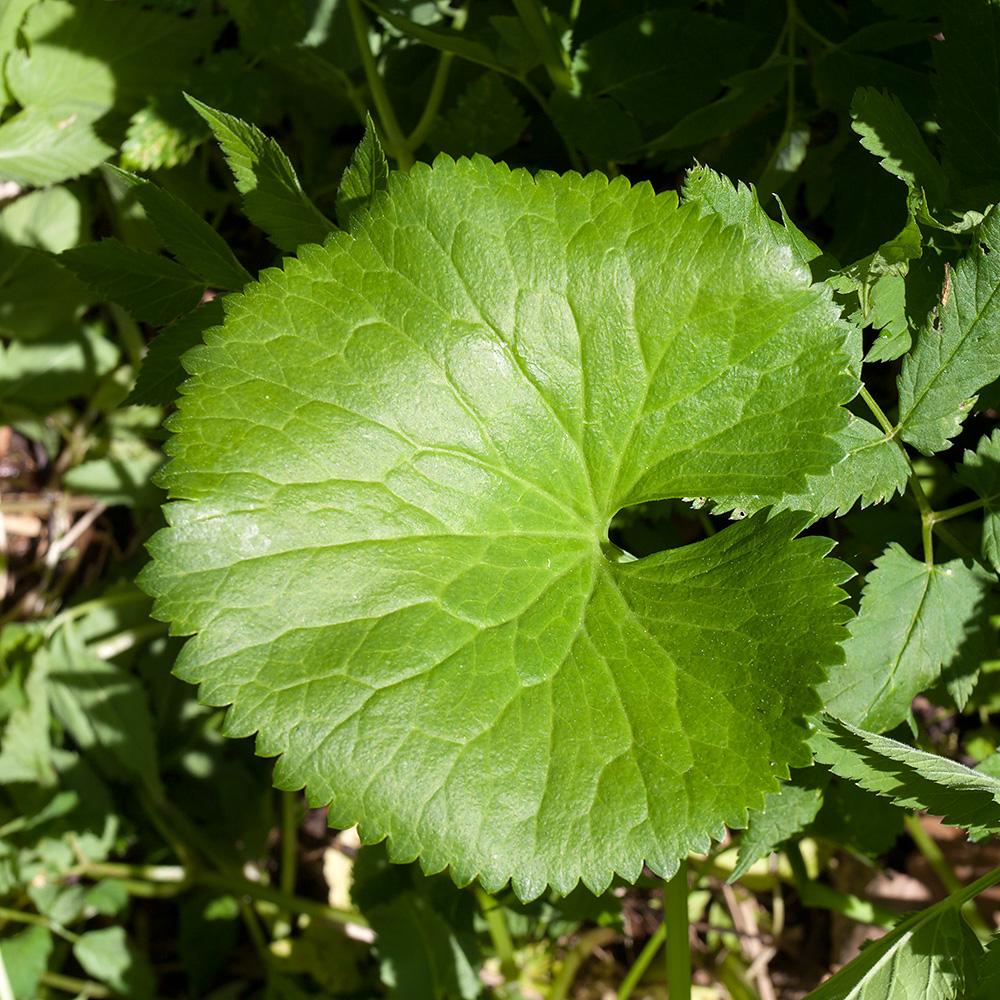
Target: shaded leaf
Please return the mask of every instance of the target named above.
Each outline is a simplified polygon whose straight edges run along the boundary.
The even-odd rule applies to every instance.
[[[428,139],[434,147],[455,157],[480,153],[493,158],[518,142],[528,125],[529,119],[498,73],[487,72],[475,79],[459,97],[455,105],[437,119]]]
[[[995,569],[1000,571],[1000,431],[994,431],[992,436],[981,438],[975,452],[965,451],[962,462],[956,469],[955,476],[959,482],[975,491],[983,501],[983,513],[982,554]]]
[[[881,93],[870,87],[858,89],[851,106],[852,128],[860,135],[862,144],[870,152],[879,158],[883,168],[899,178],[911,188],[924,189],[932,205],[941,206],[946,197],[947,183],[943,170],[935,157],[929,151],[915,123],[896,96],[885,91]]]
[[[126,938],[125,930],[119,925],[85,932],[76,939],[73,945],[73,954],[87,974],[133,1000],[151,1000],[154,992],[155,980],[153,970],[146,958],[133,948]]]
[[[237,290],[253,279],[237,259],[223,238],[197,213],[177,197],[152,182],[110,166],[114,173],[126,186],[134,191],[147,216],[168,249],[182,264],[211,287],[224,291]]]
[[[176,666],[210,704],[232,704],[226,723],[232,736],[258,731],[258,752],[280,756],[275,782],[331,804],[331,823],[359,823],[365,841],[389,837],[392,855],[495,888],[511,878],[519,895],[608,884],[614,871],[634,878],[644,860],[669,873],[688,850],[744,819],[788,765],[805,764],[798,718],[812,708],[822,663],[836,660],[844,566],[821,558],[831,543],[812,537],[791,541],[806,520],[800,515],[748,519],[696,545],[634,561],[607,541],[607,524],[621,507],[654,499],[731,490],[778,493],[802,487],[806,473],[827,471],[843,452],[832,438],[847,420],[840,404],[856,390],[830,294],[782,254],[648,187],[595,175],[529,175],[488,161],[439,159],[394,175],[355,235],[340,231],[226,301],[226,323],[185,360],[193,374],[180,403],[164,481],[175,499],[143,580],[178,634],[192,635]]]
[[[123,306],[136,319],[158,325],[165,324],[199,304],[205,290],[205,281],[184,266],[159,254],[130,247],[113,238],[108,238],[99,242],[69,249],[60,254],[59,261],[100,295]]]
[[[47,927],[33,926],[0,941],[0,951],[13,996],[19,1000],[27,1000],[38,996],[41,977],[47,969],[49,958],[53,949],[52,933]]]
[[[170,405],[176,400],[181,385],[188,376],[180,360],[188,350],[202,343],[207,330],[222,323],[224,316],[222,299],[216,297],[181,317],[158,333],[150,343],[137,377],[135,386],[124,402],[128,405]]]
[[[763,810],[751,813],[747,830],[741,835],[737,865],[726,881],[732,883],[741,879],[757,860],[777,850],[782,843],[805,830],[816,816],[823,803],[823,792],[829,781],[829,773],[817,767],[795,773],[792,781],[782,783],[780,790],[766,795]]]

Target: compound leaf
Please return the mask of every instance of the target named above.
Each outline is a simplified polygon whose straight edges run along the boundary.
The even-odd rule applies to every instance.
[[[983,436],[974,452],[966,451],[962,462],[956,470],[956,480],[975,491],[983,501],[984,520],[982,538],[982,553],[995,570],[1000,571],[1000,432],[995,431],[991,437]]]
[[[211,286],[220,290],[238,290],[253,278],[238,261],[226,242],[202,217],[180,199],[152,182],[112,166],[111,170],[127,187],[133,190],[151,222],[170,251],[179,261]]]
[[[883,555],[875,560],[874,568],[868,575],[858,617],[850,625],[851,637],[844,644],[845,662],[830,668],[828,680],[820,690],[827,710],[845,721],[876,731],[890,730],[908,717],[913,698],[932,684],[944,670],[960,658],[963,648],[978,627],[984,600],[994,578],[976,565],[968,566],[960,560],[933,565],[914,559],[897,543],[891,543]]]
[[[210,704],[229,704],[228,733],[258,736],[259,753],[280,756],[274,780],[330,804],[331,823],[359,823],[366,842],[388,837],[391,854],[496,889],[508,879],[525,899],[551,884],[565,894],[582,878],[594,890],[606,888],[615,871],[633,879],[645,860],[662,872],[761,803],[790,765],[809,764],[800,717],[818,706],[813,687],[839,654],[843,565],[823,558],[831,543],[818,537],[795,539],[804,515],[750,518],[694,545],[635,560],[607,541],[608,524],[621,507],[653,499],[739,490],[780,493],[829,468],[843,453],[834,439],[855,389],[831,297],[783,255],[649,187],[599,175],[532,176],[480,158],[455,162],[443,157],[389,178],[389,188],[351,233],[340,231],[226,300],[226,325],[184,358],[192,373],[172,422],[169,527],[156,536],[144,582],[176,633],[192,636],[176,666]]]
[[[978,241],[954,270],[942,298],[939,323],[932,324],[921,332],[912,353],[905,356],[898,380],[899,398],[899,433],[903,439],[927,455],[942,450],[958,432],[980,389],[1000,376],[1000,340],[995,334],[1000,316],[1000,213],[993,209],[983,222]]]
[[[233,172],[237,188],[243,196],[243,208],[248,218],[265,232],[275,245],[285,251],[293,251],[302,243],[321,243],[334,226],[315,206],[302,189],[291,162],[275,141],[262,133],[257,127],[202,103],[189,96],[188,100],[213,131]]]

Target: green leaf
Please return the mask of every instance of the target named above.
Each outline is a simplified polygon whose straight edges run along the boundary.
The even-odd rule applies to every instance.
[[[305,243],[321,243],[335,227],[315,206],[303,191],[290,161],[274,140],[266,136],[254,126],[188,97],[188,101],[210,126],[224,153],[235,178],[237,188],[243,196],[243,207],[247,217],[264,231],[276,246],[288,253]]]
[[[366,842],[389,836],[392,855],[496,888],[510,878],[523,898],[545,888],[606,887],[615,871],[634,879],[645,859],[661,872],[760,805],[788,765],[806,764],[799,716],[811,710],[821,666],[839,657],[843,565],[823,559],[829,540],[793,537],[805,523],[802,515],[747,519],[695,545],[634,561],[607,541],[607,526],[620,508],[658,498],[793,490],[841,457],[835,436],[856,387],[830,297],[787,258],[667,195],[599,175],[531,175],[482,159],[440,159],[394,175],[355,236],[340,231],[226,301],[226,324],[185,360],[193,374],[179,405],[164,483],[175,497],[143,581],[177,634],[192,635],[176,666],[211,704],[232,704],[226,725],[233,736],[258,732],[258,753],[280,756],[275,782],[331,804],[331,822],[359,826]]]
[[[779,57],[766,65],[739,73],[721,82],[727,87],[726,93],[717,99],[694,109],[663,135],[647,144],[647,151],[652,152],[700,145],[708,140],[731,132],[750,121],[787,83],[789,69],[787,59]]]
[[[153,722],[144,691],[136,678],[114,664],[96,657],[83,642],[71,624],[66,624],[56,633],[49,645],[49,679],[52,710],[80,748],[86,751],[108,776],[117,780],[140,780],[147,789],[157,789],[160,783]]]
[[[114,153],[114,149],[99,138],[89,124],[68,117],[62,118],[57,114],[41,112],[32,109],[18,113],[0,125],[0,180],[11,180],[23,186],[45,186],[62,182],[89,172]]]
[[[994,190],[1000,178],[1000,65],[996,57],[1000,42],[1000,7],[995,3],[982,0],[952,0],[944,6],[943,42],[934,45],[938,100],[937,119],[940,126],[945,166],[952,177],[965,186]],[[997,200],[994,193],[982,199],[983,203]]]
[[[955,476],[959,482],[975,491],[983,501],[984,519],[982,537],[982,554],[994,569],[1000,572],[1000,431],[994,431],[993,436],[981,438],[975,452],[965,451],[962,462],[956,469]]]
[[[890,730],[909,717],[912,699],[935,682],[941,672],[959,658],[971,634],[982,627],[983,602],[995,578],[976,565],[968,566],[960,560],[930,566],[909,556],[898,544],[892,542],[868,574],[858,618],[849,625],[851,636],[844,644],[845,662],[830,669],[828,681],[819,689],[827,711],[852,724],[878,731]]]
[[[59,260],[97,293],[123,306],[135,319],[157,325],[165,324],[191,309],[200,302],[206,288],[204,280],[183,266],[161,255],[128,246],[113,238],[107,238],[98,243],[72,248],[60,254]]]
[[[147,959],[135,950],[128,941],[124,930],[120,925],[87,931],[78,937],[73,944],[73,955],[88,975],[109,986],[116,991],[135,1000],[152,1000],[156,980],[153,971]]]
[[[817,760],[830,765],[835,773],[906,808],[927,810],[934,815],[942,816],[945,824],[967,828],[974,840],[1000,830],[1000,780],[940,756],[928,753],[824,715],[810,739]]]
[[[847,451],[844,458],[825,475],[808,475],[805,491],[781,498],[775,509],[806,510],[819,517],[835,514],[843,517],[860,498],[862,508],[888,500],[905,489],[910,470],[905,454],[896,441],[870,422],[852,415],[849,425],[838,433],[837,438]],[[746,504],[735,504],[745,509]]]
[[[953,1000],[982,954],[982,947],[951,900],[947,900],[905,920],[886,936],[867,945],[860,955],[807,996],[805,1000],[919,1000]]]
[[[903,439],[927,455],[942,450],[958,432],[980,389],[1000,376],[1000,340],[995,335],[1000,312],[1000,213],[995,209],[985,218],[978,240],[951,273],[937,321],[921,331],[913,352],[905,357],[897,383],[899,391],[899,433]]]
[[[582,42],[574,58],[574,75],[584,96],[611,98],[640,123],[675,122],[716,98],[724,80],[745,70],[759,36],[754,28],[704,12],[660,9],[619,20],[614,26]]]
[[[961,1000],[992,1000],[1000,994],[1000,937],[994,934],[987,946],[985,956],[977,971],[977,984],[975,990],[961,994]]]
[[[238,290],[253,278],[239,262],[223,238],[191,208],[178,198],[152,182],[114,167],[108,167],[126,186],[134,191],[148,218],[172,254],[187,268],[210,286],[223,291]]]
[[[829,781],[829,773],[818,767],[795,773],[795,780],[782,783],[780,790],[766,795],[762,812],[751,812],[748,827],[741,837],[737,864],[726,882],[733,883],[742,878],[757,860],[779,849],[782,843],[806,829],[818,813],[823,803],[823,792]]]
[[[487,72],[475,79],[459,97],[455,105],[437,119],[429,135],[429,143],[435,148],[455,157],[477,153],[495,157],[519,141],[529,122],[520,104],[505,85],[501,76],[494,72]]]
[[[870,86],[858,89],[851,107],[852,127],[861,137],[862,146],[879,158],[883,168],[903,181],[911,188],[925,190],[932,205],[941,206],[946,198],[947,180],[937,159],[930,153],[916,125],[897,97],[885,91],[880,93]]]
[[[140,104],[153,91],[175,88],[184,71],[199,57],[218,29],[218,22],[210,18],[185,19],[100,0],[41,0],[30,9],[21,30],[27,46],[10,54],[4,67],[8,89],[25,109],[90,125],[115,106],[121,108]]]
[[[217,297],[199,306],[160,331],[150,344],[138,374],[135,386],[125,401],[125,405],[147,405],[168,406],[176,400],[181,385],[188,376],[180,360],[186,352],[203,342],[206,331],[222,323],[224,316],[222,299]]]
[[[37,2],[37,0],[8,0],[0,8],[0,67],[5,62],[9,54],[16,49],[17,36],[27,10]],[[10,95],[1,71],[0,74],[0,110],[10,102]]]
[[[379,192],[386,190],[388,183],[388,165],[369,114],[364,135],[342,177],[338,191],[336,209],[337,221],[341,228],[349,228],[350,219],[358,213],[367,212]]]
[[[881,332],[865,356],[865,362],[880,362],[896,360],[909,351],[912,345],[912,335],[906,312],[906,282],[903,275],[886,274],[879,277],[870,288],[869,294],[867,324]],[[861,321],[866,318],[862,314]]]
[[[425,896],[411,890],[400,893],[389,903],[373,908],[366,913],[379,942],[380,978],[389,989],[414,1000],[443,1000],[455,997],[471,1000],[480,995],[482,988],[477,972],[460,946],[453,930]]]
[[[698,204],[704,211],[718,214],[726,225],[739,225],[748,235],[760,238],[772,247],[789,251],[796,265],[806,266],[823,255],[822,250],[793,224],[781,204],[784,225],[769,217],[760,204],[754,186],[734,181],[706,167],[699,165],[689,169],[685,177],[683,192],[684,200]]]
[[[61,334],[50,338],[10,343],[0,354],[0,401],[20,404],[35,412],[44,413],[46,409],[64,403],[73,397],[89,393],[100,378],[114,368],[119,358],[118,348],[105,336],[103,330],[85,325],[72,336]]]
[[[79,194],[62,185],[24,193],[0,211],[0,232],[15,243],[44,250],[56,254],[80,242],[85,229],[83,203]],[[52,294],[51,284],[45,288],[47,296]]]
[[[0,953],[9,980],[12,996],[19,999],[38,997],[41,977],[47,969],[49,959],[53,949],[52,933],[47,927],[33,926],[0,941]]]

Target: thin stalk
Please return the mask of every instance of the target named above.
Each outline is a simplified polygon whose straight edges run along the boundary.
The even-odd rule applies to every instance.
[[[860,899],[854,895],[838,891],[815,881],[809,877],[800,849],[797,844],[791,844],[784,850],[791,866],[795,882],[801,901],[807,906],[816,907],[838,912],[855,921],[886,928],[894,927],[898,921],[898,914]]]
[[[20,923],[44,927],[54,934],[72,943],[79,941],[79,936],[63,927],[59,924],[40,914],[16,910],[5,907],[0,907],[0,920],[15,923]]]
[[[549,993],[549,1000],[563,1000],[568,995],[580,966],[585,958],[591,954],[595,949],[616,939],[619,935],[613,929],[605,927],[597,927],[582,935],[576,946],[565,955],[561,969]]]
[[[295,888],[297,872],[298,802],[298,794],[290,791],[281,791],[282,813],[282,830],[279,890],[291,897],[295,895]],[[276,940],[290,936],[292,928],[291,912],[276,920],[271,935]]]
[[[865,402],[876,419],[887,435],[891,436],[895,434],[896,429],[886,416],[865,386],[862,384],[859,394]]]
[[[656,929],[645,945],[623,980],[616,995],[616,1000],[629,1000],[636,986],[656,955],[663,943],[667,933],[667,924],[664,918]]]
[[[690,1000],[692,983],[688,912],[688,866],[685,858],[674,876],[665,883],[663,900],[664,912],[663,922],[666,927],[665,951],[667,980],[670,1000]]]
[[[500,904],[476,882],[473,888],[481,913],[486,921],[488,930],[495,952],[500,959],[502,975],[509,982],[516,982],[520,975],[515,958],[513,943]]]
[[[934,522],[936,526],[939,523],[983,508],[986,504],[986,500],[981,498],[961,505],[934,512]]]
[[[43,985],[72,995],[77,998],[95,998],[99,1000],[121,996],[109,988],[92,980],[85,980],[53,972],[46,971],[41,974],[40,981]]]
[[[904,820],[906,830],[923,856],[937,875],[949,894],[959,893],[963,887],[949,865],[936,841],[931,837],[915,813],[908,813]],[[980,914],[973,900],[968,900],[961,909],[966,921],[980,939],[987,940],[991,937],[991,931]]]
[[[406,148],[411,152],[419,148],[424,141],[437,116],[441,101],[445,92],[450,68],[453,58],[453,54],[449,52],[442,52],[440,56],[432,85],[421,117],[413,131],[405,141]]]
[[[537,0],[514,0],[514,5],[525,28],[538,50],[550,78],[557,89],[568,91],[572,89],[573,83],[568,54],[558,42],[543,10]]]
[[[929,567],[934,565],[933,546],[934,511],[924,491],[916,472],[911,472],[908,478],[908,484],[920,511],[922,523],[922,539],[925,564]]]
[[[368,26],[358,0],[346,0],[356,40],[369,89],[381,124],[385,140],[386,150],[397,162],[400,169],[408,171],[414,161],[379,73],[368,38]]]

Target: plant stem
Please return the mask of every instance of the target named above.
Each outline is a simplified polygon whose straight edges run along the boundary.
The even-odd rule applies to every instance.
[[[40,914],[12,909],[5,907],[0,907],[0,920],[33,925],[42,927],[72,943],[78,941],[80,936],[63,927],[54,921]]]
[[[82,998],[109,998],[120,996],[108,987],[96,982],[68,976],[58,973],[45,971],[41,974],[40,982],[50,988],[74,995],[77,999]]]
[[[656,929],[627,973],[616,995],[616,1000],[628,1000],[642,976],[663,943],[667,933],[667,924],[665,918]]]
[[[933,548],[934,511],[924,491],[916,472],[911,472],[908,478],[908,484],[920,510],[922,523],[922,539],[925,564],[929,567],[934,565]]]
[[[597,927],[582,935],[576,946],[565,955],[561,969],[548,995],[549,1000],[563,1000],[568,994],[581,964],[586,957],[592,953],[594,949],[617,938],[617,932],[607,927]]]
[[[559,43],[543,10],[537,0],[514,0],[514,5],[525,28],[535,45],[552,82],[557,89],[569,91],[573,89],[573,82],[568,55]]]
[[[283,790],[280,794],[282,806],[282,832],[279,889],[290,897],[294,896],[297,871],[298,797],[297,793]],[[275,940],[290,936],[292,928],[292,913],[288,912],[273,923],[272,935]]]
[[[664,910],[663,922],[666,927],[665,951],[667,982],[671,1000],[691,1000],[691,966],[688,913],[688,863],[684,859],[675,875],[665,883],[663,900]]]
[[[981,498],[974,501],[940,511],[936,511],[933,516],[935,525],[939,523],[971,512],[983,508],[986,504],[986,500]]]
[[[915,813],[907,813],[904,820],[906,830],[923,856],[937,875],[949,894],[960,892],[963,887],[947,862],[937,842],[932,838]],[[973,900],[969,900],[961,908],[966,921],[980,939],[986,941],[991,937],[991,931],[980,914]]]
[[[387,92],[378,71],[368,38],[368,24],[357,0],[346,0],[356,40],[369,88],[382,128],[387,153],[393,157],[401,170],[409,170],[414,161],[401,129]]]
[[[446,87],[450,68],[453,58],[453,54],[448,52],[441,52],[432,85],[421,117],[413,131],[407,139],[405,145],[410,152],[414,151],[423,143],[437,115]]]
[[[515,958],[513,945],[500,904],[476,882],[473,889],[481,912],[487,924],[487,928],[495,951],[501,962],[501,971],[507,982],[516,982],[519,977],[519,972]]]
[[[865,386],[862,384],[859,394],[865,402],[876,419],[888,436],[893,436],[896,429],[886,416]]]
[[[855,921],[886,928],[894,927],[898,921],[898,915],[861,899],[851,894],[841,892],[816,882],[809,877],[801,852],[797,844],[791,844],[786,847],[785,852],[791,865],[795,882],[801,901],[807,906],[823,908],[840,913]]]

